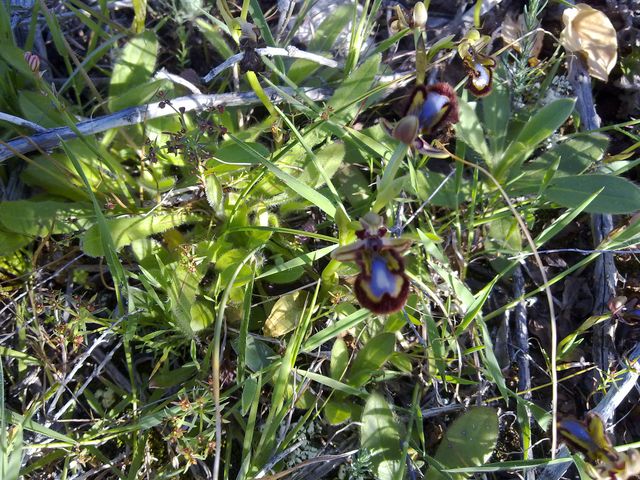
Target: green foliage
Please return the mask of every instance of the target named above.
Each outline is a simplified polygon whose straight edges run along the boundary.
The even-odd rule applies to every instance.
[[[197,217],[183,212],[174,212],[163,214],[152,214],[144,216],[123,217],[109,220],[106,223],[106,227],[113,241],[114,247],[117,251],[137,240],[142,239],[155,234],[164,232],[168,230],[197,219]],[[82,240],[82,247],[84,252],[89,255],[96,257],[104,255],[101,229],[96,225],[88,229],[85,233]]]
[[[368,398],[362,414],[361,439],[361,447],[371,454],[370,462],[375,477],[381,480],[391,480],[399,478],[403,463],[402,450],[400,445],[401,437],[400,429],[391,409],[381,394],[373,393]]]
[[[159,82],[148,82],[154,72],[158,50],[158,41],[154,31],[148,30],[130,40],[122,50],[113,68],[109,89],[109,110],[116,111],[131,106],[147,103],[152,96],[161,88]]]
[[[568,175],[552,180],[544,193],[545,197],[566,207],[576,207],[586,200],[595,192],[600,192],[585,210],[594,213],[609,213],[620,214],[636,212],[640,201],[640,188],[632,182],[622,178],[601,174],[591,174],[589,175]]]
[[[135,0],[133,19],[100,3],[92,8],[65,2],[75,21],[68,22],[54,12],[35,11],[32,23],[46,29],[51,63],[33,72],[23,56],[37,32],[31,30],[24,49],[15,44],[6,9],[0,11],[0,110],[53,129],[134,106],[163,101],[165,117],[65,141],[60,148],[42,149],[6,161],[0,167],[0,210],[0,290],[7,345],[0,345],[0,477],[9,479],[58,472],[64,477],[83,476],[96,467],[112,478],[183,478],[201,476],[218,460],[221,478],[247,479],[290,472],[312,477],[315,457],[345,453],[355,441],[352,425],[359,425],[359,450],[342,469],[351,478],[402,479],[409,475],[461,479],[473,473],[523,468],[524,462],[485,467],[499,437],[496,409],[475,406],[455,420],[437,414],[445,435],[436,451],[429,411],[435,398],[489,403],[517,416],[525,445],[545,436],[528,423],[531,416],[544,431],[550,419],[547,399],[525,400],[516,389],[497,320],[520,300],[511,292],[510,273],[523,262],[529,273],[523,298],[538,298],[543,287],[527,258],[532,252],[513,210],[523,218],[537,247],[553,248],[569,227],[587,229],[585,213],[636,213],[640,204],[639,186],[623,176],[637,165],[633,148],[608,158],[613,133],[578,131],[573,99],[513,101],[536,78],[525,60],[501,58],[491,95],[471,101],[460,92],[460,122],[438,137],[456,157],[434,160],[387,136],[377,117],[393,120],[408,93],[379,79],[390,73],[392,53],[424,35],[410,25],[386,35],[379,0],[337,7],[318,25],[306,51],[339,61],[335,69],[304,59],[264,57],[264,69],[250,79],[243,71],[224,71],[208,85],[196,85],[202,92],[256,94],[246,105],[210,107],[201,96],[198,110],[180,111],[171,102],[190,93],[182,80],[198,83],[187,67],[200,71],[248,48],[239,44],[241,19],[257,26],[259,45],[290,47],[313,2],[305,2],[286,27],[254,0],[240,2],[239,13],[224,0],[218,0],[212,14],[198,0],[148,6]],[[352,282],[363,266],[330,258],[336,248],[356,241],[357,218],[372,210],[382,214],[390,231],[414,240],[403,264],[412,286],[404,310],[382,318],[357,305]],[[572,361],[604,316],[581,318],[560,343],[559,360]],[[598,248],[621,249],[640,243],[640,218],[623,219]],[[423,52],[430,69],[454,53],[460,42],[459,34],[429,40]],[[548,264],[549,284],[557,285],[598,258],[595,252],[566,267]],[[28,128],[3,121],[0,142],[34,133]],[[542,341],[531,341],[531,355],[543,366],[550,359]],[[486,167],[508,194],[513,211],[492,181],[472,166]],[[161,67],[183,78],[177,82],[153,79]],[[533,0],[526,21],[532,26],[541,9]],[[316,86],[327,102],[315,102],[304,93]],[[552,76],[560,66],[552,62],[539,68]],[[348,36],[344,53],[335,47],[344,34]],[[256,95],[272,87],[281,97]],[[546,327],[547,317],[539,312],[533,320]],[[25,431],[38,433],[37,444]],[[34,389],[33,378],[46,379]]]
[[[434,456],[438,470],[432,465],[425,477],[429,480],[436,480],[448,477],[438,471],[440,467],[448,469],[475,466],[480,466],[486,463],[495,449],[498,438],[498,418],[497,413],[494,409],[486,407],[474,407],[453,422],[448,428]],[[468,478],[467,474],[451,474],[452,478],[458,480]]]
[[[535,150],[541,142],[549,138],[558,128],[562,126],[573,111],[575,101],[571,99],[558,99],[545,106],[529,118],[513,141],[509,144],[492,172],[497,179],[502,180],[508,172],[518,171],[523,163]]]
[[[372,379],[375,375],[380,374],[383,366],[390,358],[393,353],[395,344],[395,335],[391,333],[381,333],[369,340],[357,354],[351,365],[347,367],[348,356],[344,342],[338,338],[331,353],[337,355],[334,360],[332,355],[331,377],[353,387],[360,388]],[[338,392],[325,404],[325,414],[327,421],[333,424],[340,424],[352,417],[360,415],[360,408],[349,401],[345,393]]]
[[[20,466],[22,462],[23,436],[23,427],[19,424],[10,429],[7,428],[7,423],[5,405],[4,378],[2,362],[0,365],[0,473],[3,479],[10,480],[17,480],[20,475]]]

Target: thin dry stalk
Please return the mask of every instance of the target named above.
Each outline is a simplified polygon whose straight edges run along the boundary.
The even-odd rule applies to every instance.
[[[551,457],[555,459],[555,454],[557,447],[557,410],[558,388],[557,365],[557,327],[555,310],[547,276],[542,262],[533,239],[523,219],[513,205],[507,193],[500,184],[490,172],[481,166],[463,159],[450,152],[446,152],[450,154],[451,158],[467,166],[477,169],[489,178],[500,193],[516,220],[531,249],[540,272],[544,285],[549,311],[551,330],[551,355],[550,362],[552,394],[551,406],[552,414],[552,434]],[[444,146],[439,146],[445,150]]]

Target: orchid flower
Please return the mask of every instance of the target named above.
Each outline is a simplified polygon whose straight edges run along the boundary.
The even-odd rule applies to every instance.
[[[626,480],[640,474],[640,451],[631,449],[625,452],[616,451],[606,433],[604,422],[597,413],[588,413],[583,421],[572,418],[567,418],[560,421],[558,427],[558,431],[567,445],[573,450],[583,453],[591,464],[587,464],[587,473],[595,480],[615,479]]]
[[[445,158],[449,156],[446,152],[431,146],[429,141],[424,137],[432,137],[436,134],[445,130],[449,125],[457,123],[459,119],[457,97],[451,85],[444,83],[437,83],[429,86],[417,85],[411,95],[403,118],[393,126],[383,118],[380,123],[389,135],[412,147],[415,151],[432,157]]]
[[[465,87],[474,95],[480,97],[486,96],[491,92],[493,81],[493,71],[496,66],[496,61],[491,57],[480,52],[488,43],[490,38],[486,36],[481,36],[477,30],[473,29],[463,38],[458,47],[458,52],[468,73],[468,79]]]
[[[359,303],[364,307],[377,314],[389,314],[402,309],[408,297],[410,280],[405,273],[402,255],[411,245],[412,240],[401,238],[386,238],[387,230],[381,217],[373,212],[368,212],[360,221],[362,229],[355,232],[358,238],[356,242],[340,247],[332,252],[332,258],[342,262],[355,262],[360,270],[354,284],[354,293]]]

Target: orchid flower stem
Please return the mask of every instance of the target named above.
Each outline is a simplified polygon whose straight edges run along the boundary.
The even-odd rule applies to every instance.
[[[236,43],[238,42],[239,34],[234,27],[234,19],[226,0],[216,0],[216,5],[228,28],[231,35],[234,39]]]
[[[403,143],[399,143],[392,155],[386,167],[378,185],[378,193],[372,209],[376,212],[380,210],[388,201],[387,196],[388,192],[405,157],[409,147]]]
[[[246,21],[248,16],[250,0],[244,0],[242,4],[241,13],[240,18],[245,21]]]
[[[278,117],[278,114],[269,98],[264,91],[254,71],[246,71],[246,78],[250,86],[256,95],[260,100],[268,111],[271,117],[276,118]]]

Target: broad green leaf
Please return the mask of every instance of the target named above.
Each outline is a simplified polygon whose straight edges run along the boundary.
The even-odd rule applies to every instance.
[[[33,238],[22,235],[17,234],[13,232],[8,232],[0,229],[0,257],[9,255],[15,252],[19,249],[29,244]]]
[[[352,16],[353,10],[349,5],[340,5],[324,19],[315,32],[313,37],[309,44],[308,51],[318,54],[322,52],[329,52],[334,48],[335,40],[350,21]],[[317,63],[302,59],[297,59],[292,63],[287,75],[292,82],[298,84],[307,79],[316,71],[321,67]]]
[[[609,143],[609,138],[600,133],[593,132],[577,135],[565,141],[558,143],[538,157],[527,163],[523,169],[525,175],[509,184],[509,192],[515,195],[530,194],[536,194],[543,191],[548,185],[552,178],[569,175],[575,175],[585,172],[603,157]]]
[[[334,114],[331,118],[335,118],[337,122],[346,124],[353,120],[358,111],[359,107],[357,100],[365,95],[371,86],[378,71],[381,59],[381,55],[377,54],[370,57],[342,82],[340,87],[337,88],[334,94],[328,102],[328,105],[334,109]]]
[[[140,86],[150,79],[155,67],[158,48],[158,40],[154,31],[148,30],[143,33],[132,38],[123,48],[113,68],[109,90],[109,107],[112,112],[114,110],[113,105],[123,108],[122,104],[115,103],[120,95],[126,94],[131,89]]]
[[[373,392],[366,402],[362,415],[361,438],[361,448],[371,453],[372,470],[376,478],[382,480],[398,480],[402,467],[402,456],[400,423],[394,418],[391,409],[382,395]]]
[[[21,248],[27,245],[32,241],[32,237],[21,235],[14,232],[10,232],[0,229],[0,257],[8,256],[15,252]]]
[[[15,41],[13,33],[14,28],[13,24],[13,20],[10,14],[12,10],[9,8],[2,8],[0,11],[0,41],[3,46],[3,51],[9,47],[15,48]],[[6,6],[10,4],[5,3]]]
[[[510,217],[501,217],[491,221],[489,225],[486,245],[486,249],[505,250],[518,253],[522,250],[522,240],[519,225],[515,218]]]
[[[320,331],[307,340],[302,347],[301,352],[310,352],[326,342],[334,338],[341,333],[360,324],[369,318],[372,313],[366,309],[361,309],[352,313],[330,326]]]
[[[199,30],[212,45],[221,58],[228,58],[236,53],[228,45],[225,40],[226,35],[222,28],[218,25],[212,25],[208,23],[202,18],[198,18],[194,21]]]
[[[230,249],[217,258],[215,266],[216,271],[220,272],[220,281],[222,285],[228,285],[234,276],[237,265],[245,258],[248,252],[246,249],[239,248],[237,249]],[[234,286],[241,286],[247,283],[253,277],[253,271],[251,267],[245,264],[240,271],[235,277]]]
[[[343,127],[332,126],[331,131],[338,136],[341,129],[347,134],[342,137],[347,145],[352,147],[347,150],[347,161],[356,164],[366,160],[370,157],[383,159],[387,158],[389,153],[396,141],[388,136],[379,123],[371,127],[361,130],[350,127],[343,128]]]
[[[499,434],[497,413],[493,408],[485,407],[474,407],[453,422],[449,427],[435,454],[434,459],[447,468],[454,468],[480,466],[485,464],[491,456],[495,448]],[[435,480],[447,478],[432,467],[427,471],[426,480]],[[467,478],[468,474],[451,474],[455,480]]]
[[[493,173],[498,180],[502,180],[507,177],[516,175],[520,170],[522,164],[534,151],[541,142],[549,138],[567,119],[574,109],[575,99],[558,99],[543,107],[528,120],[516,138],[508,147]]]
[[[557,171],[557,175],[576,175],[582,173],[588,168],[594,165],[597,161],[601,160],[609,144],[609,138],[601,133],[593,132],[577,135],[563,142],[557,144],[527,165],[527,170],[545,170],[551,167],[559,157],[559,161]]]
[[[443,184],[446,178],[443,174],[433,171],[425,172],[419,169],[415,173],[415,182],[412,182],[411,188],[422,202],[426,201],[439,188],[436,193],[430,200],[430,205],[442,206],[454,209],[470,195],[470,187],[468,183],[463,183],[458,191],[454,181],[450,180]]]
[[[66,156],[71,162],[74,170],[82,181],[84,188],[91,200],[93,211],[96,221],[95,227],[98,232],[99,239],[98,244],[104,252],[106,263],[113,279],[113,283],[116,300],[119,309],[124,309],[123,298],[123,292],[127,296],[128,286],[126,275],[120,260],[115,251],[116,249],[112,238],[108,231],[106,220],[101,207],[82,166],[81,162],[67,142],[61,140],[61,146]],[[130,341],[136,321],[128,322],[128,327],[125,332],[125,339]],[[85,145],[90,146],[89,141],[84,137],[80,135],[79,140]]]
[[[352,18],[353,14],[353,9],[348,5],[340,5],[325,18],[314,33],[313,37],[309,43],[309,50],[315,52],[330,51],[335,48],[335,42],[337,38]]]
[[[509,92],[500,82],[494,81],[493,89],[490,95],[483,100],[482,105],[482,113],[483,123],[489,143],[490,152],[493,156],[498,157],[502,154],[504,146],[507,128],[511,112],[511,104]],[[498,71],[502,70],[499,67]]]
[[[21,465],[23,460],[23,429],[21,425],[17,425],[11,436],[11,441],[6,445],[2,445],[0,442],[0,477],[4,480],[18,480],[20,476]]]
[[[213,324],[215,317],[215,310],[210,301],[198,300],[191,304],[190,313],[190,326],[193,332],[197,332]]]
[[[179,212],[174,213],[165,213],[134,216],[111,219],[106,220],[106,225],[111,235],[116,251],[128,245],[135,240],[147,237],[154,234],[160,233],[197,219],[195,215]],[[95,225],[84,234],[82,245],[83,251],[88,255],[95,257],[104,255],[99,228]]]
[[[133,85],[124,92],[109,98],[109,107],[110,111],[115,112],[126,108],[145,104],[150,102],[159,91],[169,91],[172,87],[171,83],[163,78],[155,81],[149,81],[139,84]],[[158,123],[166,122],[166,120],[158,119],[153,119],[154,127],[157,128]]]
[[[7,201],[0,203],[0,225],[3,230],[30,237],[40,237],[50,234],[69,234],[88,227],[92,222],[93,213],[88,206],[82,204],[54,201],[19,200],[17,201]]]
[[[0,58],[7,63],[11,70],[27,78],[31,77],[33,73],[30,69],[24,57],[24,50],[13,45],[13,36],[10,29],[8,33],[11,38],[12,36],[10,43],[2,44],[3,49],[0,49]],[[4,14],[7,8],[3,9],[0,9]],[[4,32],[0,32],[0,36],[2,36]]]
[[[330,373],[331,377],[337,380],[340,380],[348,367],[349,355],[348,347],[342,338],[337,338],[332,347],[330,365]]]
[[[223,204],[223,195],[222,186],[220,182],[215,174],[211,173],[205,177],[205,192],[207,200],[210,206],[217,214],[221,213],[224,209]]]
[[[489,149],[485,140],[486,135],[476,113],[476,102],[468,102],[459,100],[460,119],[456,126],[456,133],[458,137],[472,149],[477,152],[489,167],[490,170],[494,170],[496,166],[494,158]]]
[[[559,216],[535,238],[535,244],[538,249],[545,243],[554,237],[571,223],[575,220],[593,200],[601,192],[598,190],[589,197],[581,204],[577,207],[566,211],[566,212]]]
[[[195,366],[191,365],[186,366],[181,366],[174,369],[164,369],[152,377],[152,385],[157,388],[170,388],[174,386],[183,384],[197,374],[197,370]]]
[[[413,365],[411,355],[401,352],[394,352],[390,357],[389,361],[390,361],[392,365],[402,372],[410,375],[413,370]]]
[[[262,162],[264,158],[269,157],[269,150],[264,146],[258,143],[252,142],[244,142],[244,146],[250,148],[244,148],[239,143],[232,141],[226,141],[220,146],[213,155],[213,159],[219,162],[235,166],[239,165],[241,166],[258,164]]]
[[[401,191],[407,187],[408,182],[408,176],[403,176],[401,177],[392,179],[384,188],[379,188],[376,193],[375,201],[371,209],[372,211],[377,212],[389,205],[394,204],[395,200],[399,195]]]
[[[395,335],[392,333],[382,333],[371,339],[364,346],[358,353],[347,375],[347,383],[352,386],[359,387],[368,382],[374,372],[380,369],[392,354],[395,346]]]
[[[439,51],[446,49],[454,49],[455,47],[454,38],[456,37],[453,35],[449,35],[444,37],[437,40],[434,44],[429,47],[427,54],[427,58],[428,62],[432,62],[431,61]],[[428,9],[428,2],[424,3],[426,4]]]
[[[95,137],[82,137],[65,142],[65,150],[46,155],[38,155],[29,164],[21,178],[30,185],[41,187],[49,193],[76,201],[91,201],[91,196],[87,190],[82,177],[85,177],[93,193],[97,197],[99,204],[106,201],[106,196],[116,195],[126,204],[132,196],[131,185],[135,185],[135,181],[127,169],[121,164],[122,159],[98,142]],[[76,170],[75,161],[82,168],[82,176]]]
[[[326,421],[332,425],[338,425],[347,421],[352,417],[352,409],[353,401],[337,398],[334,396],[327,401],[323,410]]]
[[[235,137],[231,136],[242,149],[250,154],[260,158],[260,163],[262,164],[283,183],[297,194],[311,202],[326,213],[332,218],[335,218],[336,209],[335,205],[325,196],[313,188],[299,181],[298,179],[287,173],[266,158],[262,158],[258,152]]]
[[[353,165],[343,165],[338,171],[333,180],[334,184],[338,190],[344,197],[344,202],[349,204],[356,209],[363,206],[369,199],[372,191],[367,178],[357,166]]]
[[[320,148],[316,155],[316,161],[323,169],[327,178],[332,178],[344,160],[345,154],[345,147],[343,143],[339,142],[332,142]],[[305,165],[303,173],[298,178],[298,180],[315,188],[320,187],[325,184],[325,179],[310,157]]]
[[[600,174],[578,175],[561,177],[553,180],[543,194],[544,198],[566,207],[576,208],[601,188],[601,192],[584,210],[591,213],[609,213],[613,214],[634,213],[640,210],[640,188],[630,181],[623,178]]]
[[[241,403],[241,412],[243,416],[246,415],[254,401],[258,393],[258,381],[255,379],[250,377],[245,380],[244,385],[242,392]]]
[[[169,301],[169,309],[170,319],[175,327],[187,338],[193,338],[194,334],[194,329],[192,325],[195,323],[196,328],[200,327],[197,320],[202,318],[205,323],[207,313],[204,309],[204,305],[201,307],[194,307],[198,293],[198,285],[203,275],[197,270],[190,270],[187,267],[176,262],[164,265],[159,256],[156,259],[160,269],[159,281],[166,291]],[[193,322],[194,314],[197,322]],[[201,262],[206,265],[207,262]],[[210,317],[209,321],[213,321]]]
[[[50,100],[39,92],[21,90],[18,94],[18,101],[24,118],[38,124],[43,127],[48,128],[59,127],[65,125],[65,121],[64,116]]]
[[[276,354],[267,343],[257,339],[252,335],[247,336],[246,355],[246,366],[252,371],[256,372],[266,368],[272,365],[273,358],[275,358]]]

